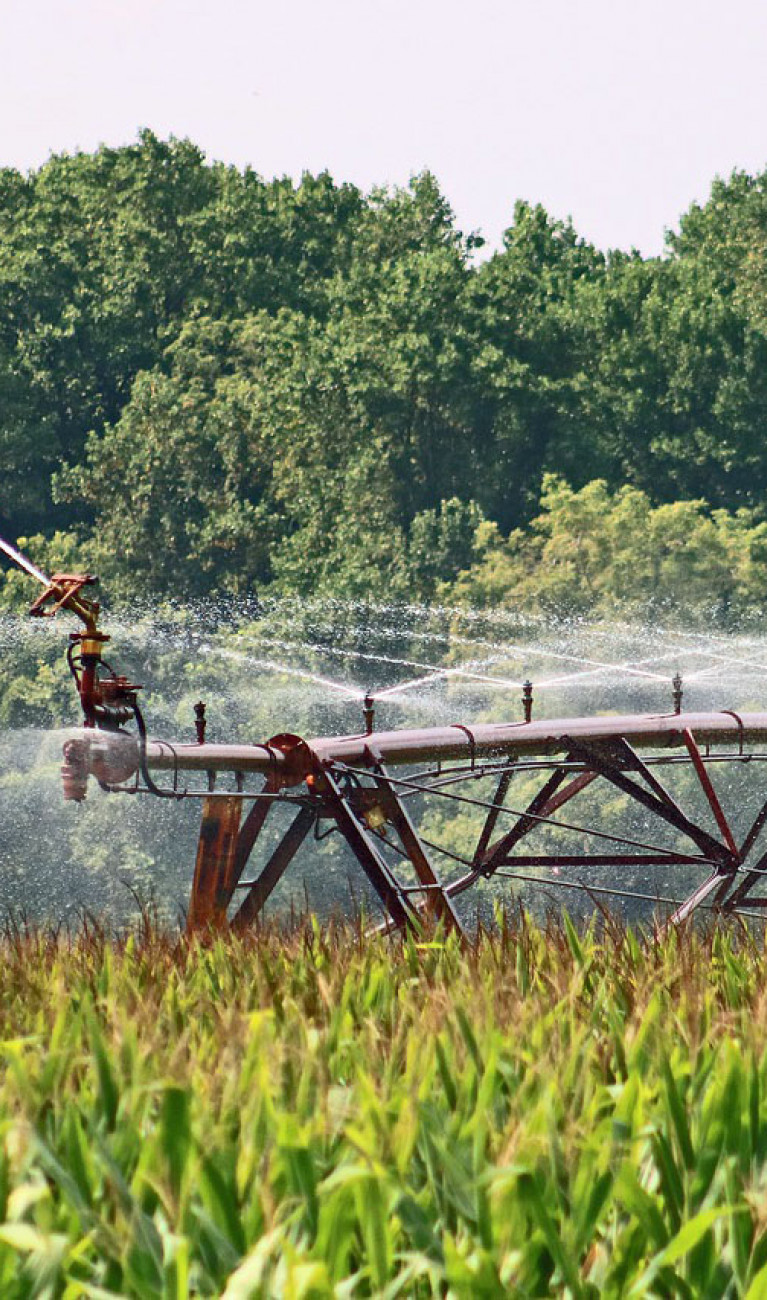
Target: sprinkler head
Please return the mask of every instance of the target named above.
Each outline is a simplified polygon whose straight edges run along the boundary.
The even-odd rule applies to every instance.
[[[365,696],[363,702],[363,716],[366,735],[371,735],[374,729],[375,715],[375,699],[369,691]]]
[[[532,719],[533,701],[533,683],[528,679],[523,683],[522,690],[522,698],[523,714],[525,723],[530,723]]]
[[[195,725],[197,743],[201,745],[205,743],[206,727],[206,706],[203,701],[199,701],[194,705]]]

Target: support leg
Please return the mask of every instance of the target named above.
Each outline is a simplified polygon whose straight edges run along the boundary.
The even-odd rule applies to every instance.
[[[209,928],[222,928],[226,923],[226,911],[229,899],[228,889],[240,820],[241,804],[239,800],[228,796],[212,794],[204,800],[196,863],[187,921],[187,933]]]

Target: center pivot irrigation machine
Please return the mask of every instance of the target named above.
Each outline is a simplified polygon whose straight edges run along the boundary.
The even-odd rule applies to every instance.
[[[762,834],[767,820],[766,800],[738,843],[727,811],[712,778],[713,768],[767,759],[767,713],[682,712],[681,680],[675,678],[672,713],[532,719],[532,687],[524,684],[521,721],[376,731],[373,696],[365,697],[362,733],[310,739],[283,732],[260,744],[208,744],[204,705],[196,705],[196,744],[149,738],[138,701],[139,687],[114,671],[102,654],[110,638],[98,629],[99,605],[85,593],[97,580],[89,574],[55,574],[49,579],[12,545],[0,539],[0,550],[44,587],[30,611],[40,617],[66,610],[79,617],[85,629],[71,634],[67,657],[81,703],[85,727],[64,743],[64,799],[83,800],[90,776],[106,791],[202,801],[202,818],[188,914],[188,930],[251,927],[307,837],[339,831],[380,901],[386,926],[421,928],[425,919],[464,932],[455,899],[480,881],[493,877],[591,892],[588,870],[608,868],[614,875],[613,887],[595,886],[592,892],[671,904],[670,923],[680,923],[698,908],[763,917],[767,899],[753,893],[767,873],[767,851]],[[419,830],[418,803],[435,795],[479,819],[474,850],[463,854],[429,841]],[[619,793],[625,805],[640,810],[651,833],[640,839],[619,834],[594,800],[602,790],[606,807]],[[646,867],[669,869],[686,886],[672,898],[632,890],[631,881]],[[278,807],[291,816],[287,829],[251,879],[244,876],[265,827]],[[679,765],[693,775],[695,812],[685,811],[658,774]],[[563,820],[556,814],[589,789],[589,825]],[[507,799],[520,776],[528,783],[528,797],[519,808]],[[489,799],[470,793],[482,779],[493,782]],[[530,799],[532,777],[540,784]]]

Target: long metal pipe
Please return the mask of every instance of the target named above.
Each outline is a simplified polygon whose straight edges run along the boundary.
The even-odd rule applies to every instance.
[[[638,749],[684,746],[683,731],[691,730],[700,745],[767,743],[767,712],[737,714],[724,712],[705,713],[572,717],[536,721],[528,723],[457,725],[314,739],[306,742],[307,748],[321,762],[341,762],[354,766],[367,764],[371,755],[380,757],[385,763],[406,765],[441,760],[549,755],[567,753],[569,739],[608,740],[621,736]],[[289,769],[291,762],[276,742],[254,745],[210,744],[172,744],[150,740],[147,749],[148,766],[153,770],[266,772]]]
[[[732,713],[704,713],[578,717],[539,720],[531,723],[459,725],[403,731],[378,732],[370,736],[327,738],[307,742],[318,758],[356,764],[365,760],[366,751],[377,750],[387,762],[404,764],[421,762],[427,759],[478,757],[540,755],[567,752],[569,739],[607,740],[620,736],[638,748],[683,746],[683,730],[691,730],[701,744],[760,742],[767,739],[767,713],[743,714],[738,722]]]

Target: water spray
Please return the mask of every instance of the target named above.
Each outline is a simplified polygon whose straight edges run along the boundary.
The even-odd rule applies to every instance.
[[[14,546],[0,538],[0,551],[44,588],[29,611],[38,618],[72,612],[84,627],[71,635],[67,656],[85,725],[65,742],[62,772],[65,799],[82,801],[92,776],[106,792],[201,801],[202,819],[188,914],[189,930],[245,929],[257,921],[271,895],[311,832],[317,841],[334,832],[344,841],[378,898],[386,926],[420,931],[434,921],[464,937],[464,924],[454,900],[478,883],[491,878],[539,884],[544,890],[582,889],[590,896],[602,892],[590,872],[609,868],[616,873],[659,866],[687,882],[669,921],[679,924],[699,908],[764,917],[767,899],[753,893],[767,873],[767,853],[759,847],[767,821],[767,798],[742,841],[738,840],[712,774],[716,765],[767,762],[767,712],[682,712],[682,676],[672,681],[672,711],[641,714],[547,718],[533,715],[533,686],[462,668],[435,667],[425,677],[365,693],[305,671],[297,674],[362,703],[362,731],[307,740],[286,730],[259,744],[221,744],[208,741],[204,702],[194,705],[194,743],[150,738],[136,697],[140,687],[115,671],[103,656],[109,638],[100,628],[94,575],[56,573],[50,578]],[[452,682],[474,681],[503,689],[522,687],[522,720],[376,731],[376,704],[424,684],[449,686]],[[430,799],[448,801],[479,818],[477,845],[464,854],[423,837],[414,808]],[[643,841],[611,830],[610,811],[564,821],[560,810],[587,790],[608,809],[618,794],[649,817],[656,833]],[[253,879],[245,879],[246,868],[277,806],[293,818]],[[681,764],[691,773],[702,798],[688,811],[660,777]],[[519,773],[541,780],[536,793],[520,807],[509,797]],[[667,686],[668,678],[635,664],[622,666],[627,674]],[[618,671],[621,666],[580,659],[590,671]],[[652,902],[659,896],[624,887],[618,894]],[[545,652],[557,660],[575,658],[557,651]],[[689,893],[690,872],[700,879]]]

